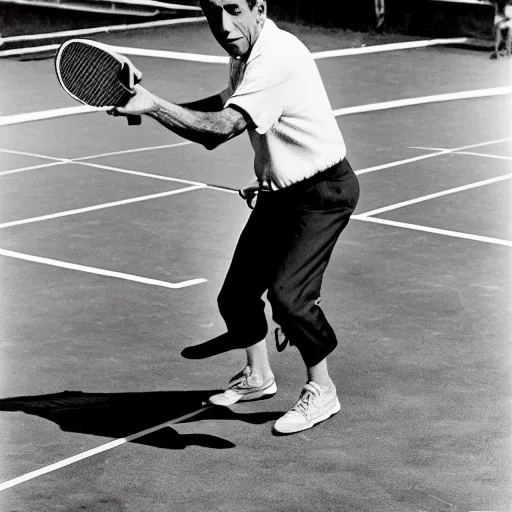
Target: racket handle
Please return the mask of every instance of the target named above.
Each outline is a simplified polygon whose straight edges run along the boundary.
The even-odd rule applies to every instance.
[[[128,125],[132,126],[135,125],[141,125],[141,116],[137,115],[127,115]]]

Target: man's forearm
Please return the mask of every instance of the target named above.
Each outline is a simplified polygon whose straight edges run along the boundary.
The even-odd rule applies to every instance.
[[[203,145],[209,149],[213,148],[233,137],[245,129],[245,125],[239,122],[231,116],[229,112],[203,112],[194,110],[178,105],[160,100],[154,106],[151,110],[147,112],[147,115],[158,121],[163,126],[184,138]]]
[[[250,121],[244,112],[238,110],[234,107],[229,106],[218,111],[209,112],[192,109],[176,104],[168,102],[154,95],[138,84],[134,88],[134,95],[124,107],[119,107],[109,112],[113,115],[147,115],[153,118],[166,128],[184,138],[203,145],[208,149],[212,149],[241,133],[246,129]],[[212,104],[217,100],[211,100]]]

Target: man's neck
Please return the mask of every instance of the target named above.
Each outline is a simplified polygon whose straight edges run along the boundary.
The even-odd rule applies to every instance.
[[[262,21],[260,25],[258,25],[258,29],[255,35],[254,41],[252,41],[251,45],[248,51],[244,55],[239,57],[235,57],[236,60],[241,60],[239,61],[247,62],[251,54],[253,49],[259,38],[264,28],[267,18],[265,17]]]

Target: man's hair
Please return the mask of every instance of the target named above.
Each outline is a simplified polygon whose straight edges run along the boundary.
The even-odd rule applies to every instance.
[[[258,0],[246,0],[249,7],[252,10],[258,2]],[[199,4],[201,5],[202,1],[203,0],[199,0]]]

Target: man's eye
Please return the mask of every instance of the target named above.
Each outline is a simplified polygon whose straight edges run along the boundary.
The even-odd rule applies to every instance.
[[[226,12],[231,15],[238,15],[241,13],[241,9],[239,7],[235,6],[226,6]]]

